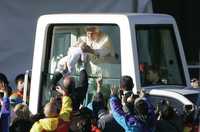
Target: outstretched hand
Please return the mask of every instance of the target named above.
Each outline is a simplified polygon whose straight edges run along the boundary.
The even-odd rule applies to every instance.
[[[117,95],[118,90],[117,89],[115,85],[113,84],[110,90],[112,91],[110,91],[111,95],[111,96],[116,95]]]
[[[65,96],[67,94],[67,90],[65,90],[60,86],[56,86],[56,91],[62,95]]]
[[[144,89],[141,89],[139,95],[139,97],[144,97],[145,95],[146,94]]]
[[[1,93],[4,93],[4,96],[7,96],[8,94],[8,87],[7,86],[3,81],[2,86],[0,90]]]
[[[55,103],[56,102],[56,98],[52,97],[50,99],[50,103]]]
[[[100,92],[103,81],[102,75],[101,77],[97,78],[96,81],[97,89],[97,93]]]
[[[94,51],[89,45],[85,45],[81,47],[82,51],[85,53],[93,53]]]

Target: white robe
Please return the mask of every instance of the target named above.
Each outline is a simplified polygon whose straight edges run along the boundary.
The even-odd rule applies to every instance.
[[[105,63],[114,63],[115,60],[116,62],[115,56],[115,52],[113,47],[112,42],[108,35],[104,33],[102,33],[101,37],[96,41],[89,40],[87,36],[81,36],[78,41],[82,41],[87,43],[86,44],[90,46],[91,48],[95,50],[96,55],[92,54],[88,54],[89,66],[90,66],[89,70],[87,67],[87,69],[90,73],[91,74],[97,75],[99,74],[103,74],[102,70],[103,70],[102,68]]]

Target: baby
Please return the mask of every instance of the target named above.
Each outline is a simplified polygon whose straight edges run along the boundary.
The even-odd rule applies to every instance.
[[[83,63],[84,62],[86,58],[86,54],[88,53],[91,48],[86,43],[82,41],[79,42],[74,45],[75,46],[70,47],[68,51],[67,56],[64,57],[58,61],[58,64],[56,70],[52,79],[53,80],[51,80],[49,85],[50,89],[54,90],[57,83],[64,75],[68,75],[72,74],[75,69],[75,65],[80,59]]]
[[[58,61],[58,63],[57,67],[56,72],[64,73],[68,73],[69,74],[73,73],[73,72],[75,68],[75,64],[80,60],[83,62],[84,62],[86,58],[86,54],[85,51],[86,53],[89,46],[84,42],[82,41],[69,48],[67,55],[67,56],[64,57]]]

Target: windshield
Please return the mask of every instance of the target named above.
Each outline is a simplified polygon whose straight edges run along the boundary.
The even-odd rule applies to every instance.
[[[177,43],[173,29],[173,25],[137,25],[136,28],[137,46],[138,50],[140,77],[142,86],[161,85],[185,85],[185,81],[182,64],[177,45]]]
[[[48,85],[52,79],[56,72],[60,72],[64,73],[66,64],[70,74],[74,77],[77,85],[79,84],[80,76],[80,72],[83,67],[86,71],[89,78],[89,85],[84,105],[91,101],[93,95],[96,91],[96,79],[102,76],[103,80],[102,92],[105,97],[109,97],[110,88],[112,84],[119,85],[119,81],[121,73],[121,69],[120,36],[120,31],[118,26],[114,24],[69,24],[61,25],[57,24],[50,26],[47,37],[47,44],[45,62],[42,78],[41,94],[43,95],[40,101],[42,105],[48,101],[52,94],[49,89]],[[89,46],[94,49],[97,54],[89,53],[85,51],[83,53],[79,51]],[[61,79],[59,83],[62,84],[63,80]]]

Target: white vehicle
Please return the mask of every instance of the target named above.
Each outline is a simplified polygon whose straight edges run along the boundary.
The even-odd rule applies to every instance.
[[[158,104],[163,100],[168,100],[173,107],[175,108],[177,113],[180,114],[185,114],[182,112],[188,112],[188,113],[193,111],[194,110],[199,111],[197,106],[199,106],[199,91],[198,91],[191,89],[178,89],[174,88],[166,89],[167,88],[161,89],[154,89],[154,88],[149,91],[150,97],[150,99],[153,105],[156,106],[156,104]]]
[[[47,87],[52,76],[55,71],[57,63],[62,57],[66,55],[68,48],[74,44],[78,39],[81,36],[85,34],[85,27],[90,26],[99,26],[100,30],[109,35],[116,55],[112,60],[105,58],[103,62],[96,65],[97,69],[93,69],[94,64],[89,61],[88,62],[89,67],[87,67],[89,76],[89,87],[86,102],[90,101],[93,91],[95,90],[94,85],[96,77],[103,76],[104,82],[103,89],[105,96],[108,96],[111,85],[114,84],[119,85],[119,80],[122,75],[130,75],[133,79],[135,85],[133,91],[135,94],[142,88],[146,89],[152,97],[170,98],[177,101],[186,108],[190,109],[194,109],[194,103],[186,96],[193,94],[198,95],[200,92],[184,90],[183,89],[190,86],[190,81],[184,54],[182,44],[176,23],[172,16],[161,14],[53,14],[51,15],[45,15],[40,17],[38,21],[36,33],[31,82],[29,105],[30,110],[34,114],[38,112],[41,108],[50,98],[50,89]],[[144,68],[155,65],[159,70],[161,83],[157,84],[151,84],[146,81],[146,73],[144,72]],[[79,75],[79,69],[77,65],[74,75],[76,79]]]

